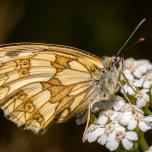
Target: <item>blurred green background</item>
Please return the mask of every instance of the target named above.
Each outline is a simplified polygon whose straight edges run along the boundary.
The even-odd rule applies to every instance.
[[[37,42],[61,44],[77,47],[93,53],[99,56],[112,55],[116,53],[129,36],[130,34],[141,19],[145,17],[147,20],[141,28],[137,32],[129,43],[128,46],[137,40],[139,37],[144,37],[147,42],[139,44],[128,50],[124,51],[124,57],[145,58],[152,60],[152,2],[149,0],[145,1],[129,0],[124,1],[120,0],[107,1],[105,0],[64,0],[0,0],[0,43],[21,42]],[[81,151],[88,152],[108,151],[97,144],[89,144],[87,143],[83,144],[81,139],[84,130],[84,126],[77,126],[74,118],[63,124],[51,126],[43,136],[35,136],[32,132],[19,129],[12,123],[4,118],[2,110],[0,116],[0,152],[75,152]]]

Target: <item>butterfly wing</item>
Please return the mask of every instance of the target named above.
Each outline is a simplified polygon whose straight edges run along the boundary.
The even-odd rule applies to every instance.
[[[103,66],[101,62],[101,59],[95,56],[71,47],[53,45],[41,44],[35,44],[13,44],[0,47],[0,106],[4,111],[5,115],[19,126],[24,126],[25,129],[30,129],[37,133],[41,130],[46,128],[50,124],[56,122],[58,123],[66,120],[77,113],[85,109],[90,101],[91,100],[97,97],[97,93],[93,86],[95,77],[95,72],[100,71]]]

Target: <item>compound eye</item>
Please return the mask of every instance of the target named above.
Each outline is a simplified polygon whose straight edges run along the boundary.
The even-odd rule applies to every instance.
[[[118,59],[113,59],[115,60],[111,63],[118,69],[120,66],[120,61],[116,60]]]

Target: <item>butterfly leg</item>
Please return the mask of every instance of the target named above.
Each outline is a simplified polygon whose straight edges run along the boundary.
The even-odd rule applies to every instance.
[[[134,112],[138,112],[141,113],[141,111],[137,110],[131,102],[127,96],[126,93],[122,93],[130,105],[130,106]],[[119,82],[121,81],[118,82],[121,88],[123,88],[122,84]]]
[[[129,82],[124,73],[122,71],[122,76],[123,76],[127,83],[132,89],[136,94],[137,92],[132,86]]]
[[[139,111],[140,113],[140,111],[136,109],[132,103],[131,103],[129,99],[125,93],[123,93],[124,96],[130,105],[134,112],[135,111]],[[129,82],[124,73],[123,74],[123,70],[122,73],[121,71],[122,75],[126,81],[128,85],[132,88],[132,89],[137,95],[137,92],[132,86]],[[121,88],[123,88],[121,83],[119,82],[121,81],[118,82]]]
[[[82,141],[85,142],[86,140],[87,129],[88,129],[90,118],[90,110],[91,104],[89,102],[88,109],[88,113],[87,120],[85,128],[83,135]]]

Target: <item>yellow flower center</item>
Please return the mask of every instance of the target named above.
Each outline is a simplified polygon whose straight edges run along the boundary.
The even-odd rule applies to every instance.
[[[109,125],[108,123],[105,127],[105,132],[109,134],[112,133],[113,129],[114,131],[114,126],[111,122]]]

